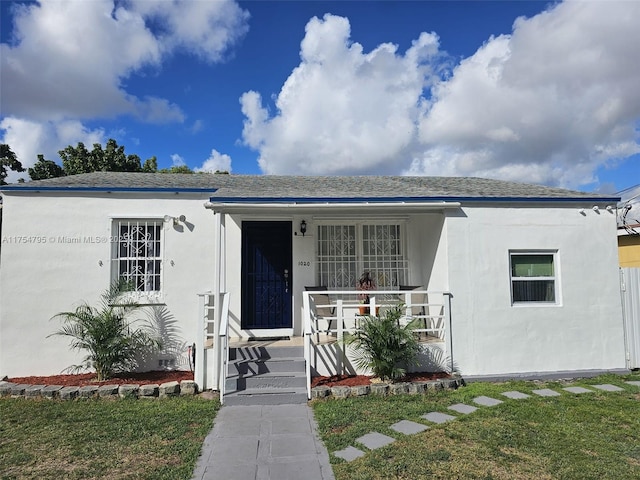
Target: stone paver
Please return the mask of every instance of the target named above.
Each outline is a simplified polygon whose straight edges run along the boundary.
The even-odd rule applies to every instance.
[[[395,442],[395,439],[379,433],[377,432],[371,432],[356,439],[357,442],[372,450],[380,448]]]
[[[452,405],[448,407],[448,409],[464,414],[469,414],[474,412],[479,409],[478,408],[470,405],[460,403]]]
[[[563,390],[576,394],[588,393],[592,393],[595,391],[578,386],[573,386],[571,387],[564,387]]]
[[[517,391],[508,391],[506,392],[502,392],[502,395],[508,398],[513,399],[523,399],[530,398],[530,395]]]
[[[490,407],[498,405],[502,403],[504,403],[500,400],[498,400],[491,397],[485,396],[480,396],[473,399],[473,402],[480,405]]]
[[[420,417],[435,423],[440,424],[456,419],[457,417],[443,413],[439,412],[430,412]]]
[[[354,447],[350,446],[342,450],[334,452],[334,455],[347,461],[348,462],[352,461],[366,454],[362,451]],[[230,478],[232,477],[227,477]]]
[[[415,422],[406,420],[402,420],[390,426],[390,428],[400,433],[407,435],[416,434],[421,432],[429,428],[428,426]]]
[[[610,384],[601,384],[597,385],[591,385],[595,388],[605,391],[609,392],[613,392],[624,391],[624,389],[620,387]]]
[[[533,393],[540,396],[545,397],[551,397],[558,396],[562,395],[560,393],[550,389],[535,389],[537,390],[532,390]]]
[[[640,387],[640,381],[626,381],[625,383],[636,386],[636,387]]]

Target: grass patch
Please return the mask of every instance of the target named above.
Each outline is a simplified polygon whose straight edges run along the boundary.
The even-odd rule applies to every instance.
[[[336,479],[419,479],[423,478],[460,479],[640,479],[640,389],[627,384],[623,380],[640,380],[639,375],[621,376],[605,375],[570,383],[587,387],[591,384],[610,383],[625,388],[624,392],[596,392],[577,395],[561,391],[567,382],[535,382],[475,383],[455,391],[432,392],[422,396],[360,397],[341,400],[329,399],[312,402],[320,433],[330,453],[352,445],[366,452],[354,439],[373,430],[396,438],[396,442],[386,447],[368,452],[364,457],[349,463],[330,455]],[[467,416],[448,411],[447,407],[455,403],[472,404],[472,398],[485,394],[505,402],[495,407],[483,407]],[[535,395],[525,400],[511,400],[499,394],[510,389],[528,393],[538,388],[551,388],[563,393],[560,397],[544,398]],[[430,429],[419,434],[403,436],[388,427],[402,418],[428,424]],[[420,416],[431,411],[439,411],[458,415],[458,419],[443,425],[431,424]]]
[[[219,402],[190,397],[162,400],[121,400],[55,401],[0,398],[0,478],[55,478],[78,479],[107,478],[190,479],[205,437],[212,426],[213,420],[220,406]]]

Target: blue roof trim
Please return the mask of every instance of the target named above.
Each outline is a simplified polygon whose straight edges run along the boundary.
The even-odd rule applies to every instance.
[[[172,193],[214,193],[219,189],[215,188],[194,188],[178,187],[174,188],[166,187],[85,187],[63,186],[42,186],[38,187],[20,186],[2,186],[0,191],[15,191],[44,192],[48,191],[69,192],[149,192]]]
[[[216,203],[271,203],[275,204],[282,203],[297,203],[301,204],[324,203],[397,203],[416,202],[423,203],[440,201],[445,202],[557,202],[616,202],[620,201],[620,197],[458,197],[437,196],[433,197],[351,197],[347,198],[335,197],[319,197],[315,198],[301,197],[211,197],[209,202]]]

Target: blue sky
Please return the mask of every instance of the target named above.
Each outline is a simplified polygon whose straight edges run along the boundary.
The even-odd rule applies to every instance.
[[[38,2],[1,2],[1,61],[0,134],[3,143],[9,143],[25,166],[33,165],[38,153],[58,161],[57,150],[82,140],[87,145],[113,138],[144,160],[155,154],[161,168],[183,163],[195,169],[228,169],[237,174],[395,174],[480,176],[612,193],[640,183],[640,28],[640,2],[458,2],[454,1],[254,2],[159,0],[55,0]]]

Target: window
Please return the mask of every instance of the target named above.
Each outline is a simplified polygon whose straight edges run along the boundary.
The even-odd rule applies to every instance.
[[[113,270],[115,278],[122,278],[131,281],[134,290],[140,292],[159,292],[161,287],[161,237],[163,222],[159,220],[119,220],[114,223],[114,231],[115,237],[113,252]]]
[[[319,225],[317,249],[318,262],[317,277],[318,285],[327,285],[330,289],[343,290],[354,290],[358,279],[365,270],[370,271],[375,280],[378,289],[397,289],[400,285],[405,284],[408,277],[407,266],[404,254],[402,228],[401,224],[349,224],[347,225]]]
[[[543,252],[530,252],[514,253],[510,253],[511,275],[512,303],[534,302],[557,303],[557,286],[555,253]]]

